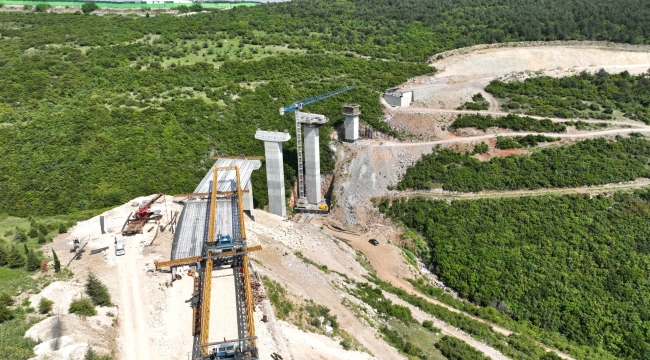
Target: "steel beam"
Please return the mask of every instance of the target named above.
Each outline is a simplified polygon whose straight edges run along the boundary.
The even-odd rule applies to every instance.
[[[208,349],[202,345],[207,343],[209,339],[210,306],[211,286],[212,273],[213,263],[210,252],[207,260],[204,272],[204,282],[202,294],[201,305],[201,321],[200,342],[203,354],[207,354]]]
[[[250,280],[249,267],[248,265],[249,263],[248,255],[246,253],[242,258],[243,266],[244,288],[246,300],[247,323],[248,327],[248,337],[252,338],[251,345],[253,348],[257,348],[256,344],[255,333],[255,329],[253,311],[253,300]]]

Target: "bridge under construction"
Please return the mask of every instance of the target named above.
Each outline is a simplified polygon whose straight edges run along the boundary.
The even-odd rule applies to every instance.
[[[262,166],[258,158],[219,158],[192,194],[175,195],[175,200],[185,203],[174,237],[170,261],[156,263],[157,269],[170,267],[173,277],[189,270],[194,274],[194,291],[190,300],[193,311],[192,335],[194,339],[193,359],[257,359],[258,355],[253,314],[253,302],[250,278],[248,252],[261,250],[261,246],[247,246],[244,222],[244,211],[248,209],[252,218],[252,195],[251,174]]]

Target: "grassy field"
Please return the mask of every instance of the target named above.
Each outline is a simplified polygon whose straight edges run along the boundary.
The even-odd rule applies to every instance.
[[[270,56],[274,56],[284,54],[303,54],[307,51],[299,49],[290,49],[285,46],[265,46],[249,44],[241,44],[242,38],[226,38],[218,41],[208,40],[179,40],[175,47],[187,49],[186,55],[177,57],[168,56],[161,60],[161,66],[168,67],[174,64],[178,66],[183,65],[192,65],[198,62],[203,62],[214,63],[217,67],[229,60],[259,60]]]
[[[423,350],[424,353],[429,356],[429,359],[436,360],[444,360],[446,359],[434,345],[439,341],[443,334],[430,331],[426,329],[420,324],[412,324],[406,325],[402,322],[393,318],[388,322],[394,330],[400,333],[400,335],[416,346]]]

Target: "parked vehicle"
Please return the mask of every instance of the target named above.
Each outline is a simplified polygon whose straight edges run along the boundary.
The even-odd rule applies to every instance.
[[[125,246],[123,243],[119,243],[115,245],[115,252],[116,256],[117,256],[125,255]]]
[[[378,246],[379,244],[379,243],[376,239],[372,238],[374,239],[370,239],[369,242],[370,243],[375,246]]]

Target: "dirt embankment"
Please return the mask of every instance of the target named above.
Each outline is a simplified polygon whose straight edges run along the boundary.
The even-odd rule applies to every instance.
[[[54,283],[34,297],[33,301],[38,301],[42,295],[55,301],[55,310],[60,316],[51,317],[36,325],[27,334],[35,333],[42,341],[59,337],[65,338],[67,344],[81,344],[75,352],[62,353],[54,347],[39,350],[43,357],[67,359],[76,357],[77,352],[84,352],[88,344],[101,353],[115,353],[117,359],[164,358],[185,358],[192,345],[191,326],[191,308],[184,302],[192,293],[192,280],[177,281],[172,288],[164,285],[171,280],[169,274],[153,272],[153,260],[169,259],[172,237],[171,231],[159,232],[158,225],[152,222],[145,225],[144,233],[124,238],[126,254],[122,256],[115,256],[114,243],[123,239],[120,232],[125,220],[134,209],[132,202],[139,202],[152,198],[148,196],[140,198],[102,214],[105,218],[105,235],[100,230],[99,216],[79,223],[44,247],[44,253],[56,252],[63,266],[67,264],[74,274],[72,281]],[[76,315],[67,314],[69,303],[74,297],[85,296],[83,285],[91,271],[107,286],[115,308],[98,307],[99,315],[83,318]],[[167,196],[152,206],[152,210],[160,210],[163,215],[161,224],[167,224],[174,212],[180,210],[180,205],[173,203],[171,196]],[[76,238],[81,241],[84,251],[78,259],[73,260],[75,253],[70,252],[68,242]],[[56,331],[57,337],[47,330],[55,318],[60,329]]]

